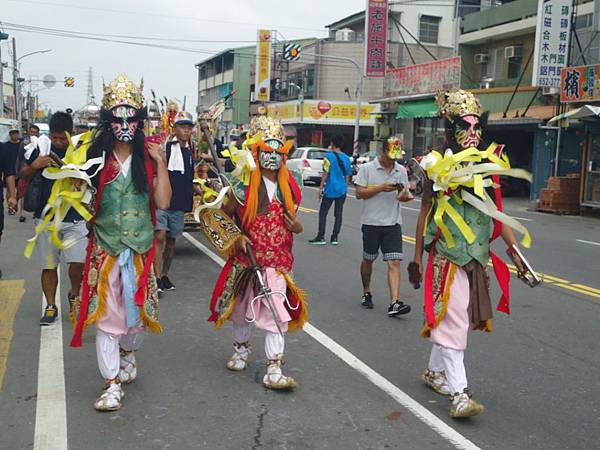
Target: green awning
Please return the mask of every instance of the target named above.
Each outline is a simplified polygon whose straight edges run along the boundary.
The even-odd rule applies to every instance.
[[[424,99],[422,100],[418,100],[401,103],[397,112],[396,119],[405,119],[429,117],[438,117],[439,109],[434,99]]]

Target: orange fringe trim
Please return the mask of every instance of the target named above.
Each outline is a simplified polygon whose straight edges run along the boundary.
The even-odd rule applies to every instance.
[[[307,295],[305,290],[299,288],[294,282],[289,274],[282,274],[286,281],[287,289],[294,297],[298,299],[300,306],[301,310],[300,315],[297,319],[292,321],[288,323],[288,332],[293,332],[302,329],[305,324],[308,320],[308,304],[306,299]]]
[[[158,321],[154,320],[148,316],[145,310],[144,306],[139,307],[140,315],[142,321],[147,328],[152,332],[156,333],[160,333],[163,331],[162,327]],[[134,264],[136,271],[136,285],[137,283],[137,279],[142,275],[143,267],[143,256],[135,252],[134,257]],[[145,297],[147,297],[147,285],[145,288]],[[153,271],[153,266],[151,266],[150,270]]]
[[[101,267],[97,287],[98,304],[96,310],[87,319],[84,325],[89,325],[95,322],[105,314],[106,310],[106,290],[107,290],[109,274],[114,264],[117,260],[117,258],[108,254],[105,260]]]
[[[457,267],[454,263],[449,262],[450,265],[447,276],[442,297],[442,309],[439,314],[435,321],[434,328],[438,326],[445,316],[448,307],[450,294],[450,289],[454,279]],[[429,337],[431,330],[426,322],[420,334],[423,337]]]

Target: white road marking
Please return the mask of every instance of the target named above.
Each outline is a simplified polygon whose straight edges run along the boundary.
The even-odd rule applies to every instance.
[[[53,325],[41,327],[40,348],[38,372],[38,382],[36,408],[36,417],[34,437],[34,450],[67,450],[67,426],[66,401],[63,354],[62,321],[60,302],[60,270],[55,302],[58,309],[58,319]],[[46,303],[42,294],[42,313]]]
[[[359,373],[376,386],[389,395],[401,405],[412,413],[420,420],[458,449],[478,450],[479,448],[471,441],[459,433],[384,377],[370,367],[318,329],[307,322],[303,329],[306,333]],[[222,267],[225,265],[225,261],[188,233],[186,232],[182,235],[193,245]]]
[[[532,219],[526,218],[514,216],[511,216],[515,219],[528,222],[532,222],[534,220]]]
[[[583,240],[577,239],[576,241],[581,243],[593,245],[598,246],[600,246],[600,243],[598,242]]]

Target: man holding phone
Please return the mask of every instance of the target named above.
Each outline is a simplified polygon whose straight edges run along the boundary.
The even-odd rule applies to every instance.
[[[362,306],[368,309],[374,308],[370,285],[373,263],[377,259],[380,249],[384,259],[388,266],[388,281],[390,296],[390,304],[388,308],[388,316],[395,316],[409,313],[411,309],[410,305],[404,303],[399,299],[400,283],[400,263],[403,258],[401,202],[410,200],[404,193],[404,187],[408,185],[408,176],[405,168],[397,162],[403,156],[399,143],[391,145],[388,141],[388,148],[379,152],[378,157],[371,161],[361,166],[356,178],[356,198],[364,200],[361,220],[363,241],[363,257],[360,268],[363,289]]]

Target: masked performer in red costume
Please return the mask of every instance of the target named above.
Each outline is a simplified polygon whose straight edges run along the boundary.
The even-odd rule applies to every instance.
[[[120,409],[123,396],[121,384],[132,382],[137,376],[135,353],[143,341],[145,327],[158,333],[161,329],[157,319],[158,306],[156,281],[151,269],[154,252],[154,237],[155,208],[168,208],[171,195],[168,173],[158,143],[146,143],[143,128],[146,111],[142,90],[143,85],[137,86],[124,75],[120,75],[104,89],[100,125],[93,135],[93,141],[88,152],[88,159],[104,154],[104,166],[94,183],[97,189],[82,286],[80,312],[71,345],[75,347],[81,346],[83,329],[90,324],[96,324],[96,347],[99,369],[105,381],[103,392],[93,405],[97,411],[113,411]]]
[[[220,275],[212,297],[210,321],[214,321],[218,329],[227,318],[233,322],[234,352],[226,367],[234,372],[246,369],[250,352],[249,340],[252,322],[258,328],[265,331],[265,352],[267,360],[267,372],[263,379],[264,386],[271,389],[294,389],[297,384],[292,377],[284,375],[281,369],[284,351],[284,334],[302,327],[307,318],[307,308],[303,292],[294,285],[291,274],[294,259],[292,254],[293,234],[302,232],[302,226],[295,213],[301,199],[301,192],[297,181],[287,170],[286,161],[292,142],[284,142],[283,128],[280,123],[270,118],[260,116],[252,120],[250,132],[249,145],[256,167],[251,174],[247,185],[240,179],[228,175],[232,188],[228,203],[222,209],[237,222],[244,234]],[[245,250],[246,244],[250,245],[262,270],[263,277],[271,291],[272,311],[264,297],[260,297],[256,280],[246,275],[251,275],[250,262]]]
[[[509,313],[508,288],[509,273],[506,265],[490,250],[490,241],[501,236],[510,249],[516,248],[515,229],[524,234],[523,244],[528,247],[530,239],[527,230],[515,220],[503,213],[498,181],[498,175],[513,176],[530,180],[530,175],[520,169],[511,169],[507,159],[502,153],[502,146],[494,144],[484,146],[482,142],[482,129],[487,119],[487,114],[482,115],[479,100],[469,92],[459,90],[439,94],[437,101],[446,123],[446,149],[443,154],[433,151],[423,158],[421,165],[427,176],[416,232],[416,242],[413,266],[425,273],[425,323],[422,334],[432,342],[432,348],[428,366],[422,376],[426,384],[438,393],[451,397],[450,415],[456,419],[480,414],[485,408],[474,400],[468,386],[464,361],[469,329],[491,331],[492,309],[486,268],[491,257],[496,275],[503,293],[498,310]],[[425,248],[429,253],[427,269],[422,271],[422,255]],[[524,270],[522,259],[515,261],[520,271]],[[495,201],[487,194],[487,189],[494,190]]]

